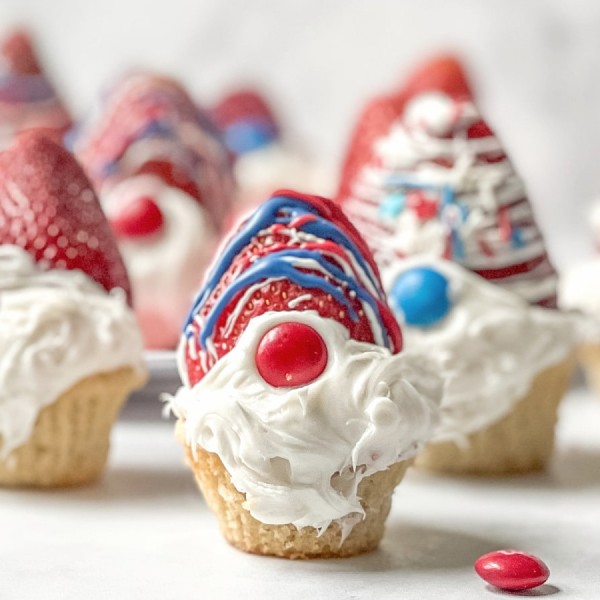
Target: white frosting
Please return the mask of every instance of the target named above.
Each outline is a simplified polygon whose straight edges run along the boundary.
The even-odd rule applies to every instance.
[[[12,451],[27,441],[41,409],[57,400],[60,395],[81,380],[91,375],[129,366],[143,371],[141,338],[133,313],[127,305],[124,293],[118,289],[108,293],[81,271],[39,270],[28,253],[18,246],[0,245],[0,436],[1,440],[0,459],[6,459]]]
[[[456,260],[471,270],[495,269],[519,264],[545,256],[545,246],[526,196],[525,186],[507,158],[493,162],[486,162],[485,157],[501,157],[504,149],[494,135],[468,139],[467,129],[481,118],[471,102],[457,102],[437,91],[416,96],[407,106],[402,117],[394,122],[389,131],[375,143],[376,164],[366,165],[355,182],[351,197],[346,200],[345,208],[372,247],[379,263],[386,264],[394,261],[396,256],[409,256],[422,253],[434,257],[444,256],[447,248],[451,222],[455,224],[463,245],[464,256]],[[450,186],[458,200],[469,210],[463,222],[456,207],[448,207],[442,218],[419,219],[412,210],[403,210],[396,216],[384,217],[378,212],[382,200],[397,187],[398,175],[417,184],[432,186]],[[537,269],[512,277],[509,283],[504,278],[499,282],[533,302],[544,300],[555,293],[556,279],[547,260]],[[498,210],[504,209],[509,222],[518,224],[522,245],[514,245],[511,240],[502,239],[498,226]]]
[[[188,444],[194,449],[198,445],[220,457],[235,487],[246,496],[246,507],[257,520],[270,524],[293,524],[299,528],[311,526],[324,531],[332,521],[340,520],[345,536],[364,513],[356,490],[362,479],[399,461],[412,457],[429,438],[436,422],[441,384],[425,357],[411,354],[392,355],[387,349],[350,339],[347,330],[336,321],[323,318],[313,311],[267,313],[252,320],[232,351],[220,359],[201,381],[191,388],[183,386],[170,401],[173,412],[183,420]],[[288,321],[306,323],[319,332],[327,345],[329,360],[325,370],[313,383],[297,388],[275,388],[267,384],[258,373],[254,358],[257,345],[264,333],[276,325]],[[180,369],[183,375],[185,342],[181,342]]]
[[[129,202],[143,196],[149,196],[156,202],[164,218],[164,228],[155,235],[130,239],[119,239],[119,248],[126,264],[132,285],[135,309],[140,315],[143,329],[161,325],[168,331],[159,332],[161,339],[169,339],[172,347],[177,343],[185,317],[202,280],[206,268],[212,257],[217,241],[215,226],[204,208],[193,198],[177,188],[169,187],[158,177],[151,175],[141,175],[126,179],[112,188],[110,192],[102,195],[102,202],[108,216],[115,214]],[[142,318],[146,313],[160,318],[160,324],[151,318]],[[155,334],[145,330],[146,340],[152,339]]]
[[[483,429],[504,417],[527,392],[537,374],[546,368],[558,363],[572,351],[575,341],[575,324],[573,318],[558,311],[531,306],[520,297],[495,285],[451,262],[423,257],[416,257],[397,262],[382,274],[385,289],[391,290],[397,276],[408,269],[418,266],[429,266],[441,272],[449,281],[453,306],[444,319],[430,327],[419,327],[402,324],[403,316],[399,314],[406,350],[434,354],[441,364],[441,373],[446,380],[440,425],[434,438],[440,441],[450,439],[457,441],[464,435]]]
[[[600,258],[596,258],[566,270],[562,274],[559,286],[559,305],[562,309],[580,312],[579,325],[579,337],[584,341],[594,343],[600,343]]]

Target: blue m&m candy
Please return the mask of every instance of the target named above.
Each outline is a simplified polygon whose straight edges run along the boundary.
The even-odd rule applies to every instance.
[[[445,317],[452,307],[452,302],[450,296],[448,279],[436,269],[424,266],[411,268],[398,276],[390,291],[390,302],[394,310],[403,316],[403,321],[408,325],[424,327],[433,325]]]
[[[226,128],[224,132],[224,140],[228,149],[236,155],[244,154],[264,147],[274,142],[277,138],[277,132],[274,126],[271,122],[261,119],[250,119],[233,123]]]

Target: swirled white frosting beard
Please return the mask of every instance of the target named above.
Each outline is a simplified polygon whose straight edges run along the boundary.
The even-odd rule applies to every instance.
[[[182,387],[171,401],[171,409],[183,421],[187,442],[193,450],[197,445],[219,456],[230,475],[233,485],[246,496],[246,507],[257,520],[270,524],[293,524],[297,527],[311,526],[324,531],[332,521],[353,515],[340,523],[347,533],[363,512],[356,489],[362,479],[399,461],[412,457],[429,438],[437,419],[441,382],[424,357],[406,354],[392,355],[387,349],[350,339],[345,327],[312,311],[267,313],[252,320],[231,352],[219,360],[203,379],[192,388]],[[277,324],[291,321],[305,323],[318,331],[327,345],[329,360],[325,371],[312,383],[298,388],[275,388],[264,382],[256,368],[254,358],[257,345],[265,332]]]
[[[485,428],[504,417],[527,392],[537,374],[567,357],[575,345],[575,321],[569,316],[559,311],[530,306],[524,299],[489,282],[454,263],[440,259],[414,257],[396,262],[395,272],[391,267],[383,277],[384,289],[390,291],[398,275],[414,267],[428,266],[442,273],[449,281],[452,303],[449,313],[440,321],[432,326],[420,327],[402,324],[402,313],[396,315],[401,323],[406,350],[433,354],[439,361],[445,385],[440,424],[435,435],[435,441],[459,440],[465,435]]]
[[[40,270],[27,252],[16,246],[0,244],[0,460],[6,459],[10,452],[28,440],[40,410],[57,400],[59,396],[81,380],[91,375],[130,366],[143,372],[141,336],[133,313],[127,305],[124,293],[118,289],[108,293],[81,271]]]
[[[109,217],[114,214],[127,202],[145,196],[151,197],[159,207],[164,219],[163,229],[155,234],[131,239],[119,239],[119,248],[126,264],[132,285],[134,306],[148,347],[163,348],[174,347],[178,341],[181,327],[217,243],[217,234],[212,221],[203,207],[193,198],[179,189],[165,185],[161,179],[152,175],[141,175],[127,179],[116,185],[107,193],[102,195],[102,203]]]

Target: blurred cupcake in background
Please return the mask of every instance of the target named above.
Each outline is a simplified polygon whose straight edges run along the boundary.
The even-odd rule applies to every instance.
[[[274,190],[279,188],[302,189],[308,193],[330,196],[333,189],[333,177],[309,155],[293,142],[286,127],[278,120],[273,109],[263,94],[253,88],[242,88],[224,96],[211,111],[216,123],[222,130],[225,142],[234,160],[234,170],[238,188],[238,213],[254,207]]]
[[[175,348],[187,311],[214,251],[233,200],[234,186],[228,153],[215,126],[207,115],[197,107],[180,84],[168,78],[146,73],[133,73],[124,77],[107,93],[88,119],[68,136],[68,141],[96,187],[130,273],[136,313],[140,322],[147,348]]]
[[[447,472],[498,475],[541,469],[547,464],[553,445],[557,408],[572,374],[575,327],[571,317],[555,310],[557,275],[551,263],[523,183],[506,154],[503,147],[479,111],[461,63],[452,56],[441,56],[420,67],[397,92],[373,100],[362,113],[353,135],[342,172],[338,200],[371,247],[380,268],[385,291],[405,333],[407,349],[429,353],[442,361],[442,374],[448,382],[442,407],[443,419],[435,441],[417,461],[421,466]]]
[[[6,35],[0,45],[0,148],[6,148],[17,133],[31,128],[41,127],[57,131],[57,137],[71,125],[71,119],[67,110],[46,76],[34,50],[30,36],[26,30],[17,29]]]
[[[48,136],[47,131],[32,130],[19,135],[13,144],[0,155],[0,486],[58,487],[89,483],[101,476],[107,460],[111,427],[129,393],[143,385],[147,376],[142,357],[142,338],[129,303],[129,282],[111,230],[88,180],[72,155]]]

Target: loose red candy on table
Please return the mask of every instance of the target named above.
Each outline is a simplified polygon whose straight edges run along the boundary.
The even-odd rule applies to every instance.
[[[475,569],[478,575],[487,582],[503,590],[512,591],[518,591],[530,589],[541,585],[547,581],[550,573],[546,564],[535,556],[514,550],[501,550],[482,555],[475,563]]]
[[[286,322],[277,325],[265,333],[258,345],[255,358],[258,371],[265,381],[275,387],[294,387],[304,385],[316,379],[326,369],[328,356],[326,344],[316,330],[306,324],[295,322]]]

